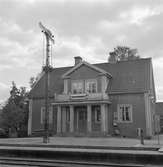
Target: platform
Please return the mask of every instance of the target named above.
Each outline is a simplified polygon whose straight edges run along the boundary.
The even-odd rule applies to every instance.
[[[0,139],[0,156],[7,157],[22,157],[52,159],[79,161],[88,162],[86,161],[101,162],[126,163],[153,164],[159,164],[157,165],[163,164],[163,153],[158,152],[159,148],[163,146],[162,139],[160,142],[161,145],[158,145],[156,139],[150,140],[145,140],[145,145],[140,145],[140,141],[138,139],[118,138],[106,137],[108,138],[90,138],[82,137],[84,138],[62,137],[50,137],[50,143],[44,144],[42,138],[18,138]]]

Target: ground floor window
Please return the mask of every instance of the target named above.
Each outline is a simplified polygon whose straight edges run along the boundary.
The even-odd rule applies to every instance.
[[[45,107],[41,107],[41,124],[44,124],[45,120]],[[53,109],[51,105],[49,108],[49,114],[48,112],[49,116],[49,123],[52,123],[53,121]]]
[[[126,122],[127,123],[132,122],[132,105],[128,104],[119,104],[118,107],[118,121],[121,122],[125,123]]]
[[[95,122],[96,123],[100,123],[101,121],[101,113],[100,106],[98,105],[96,106],[92,106],[92,110],[94,114]]]
[[[66,107],[66,122],[70,122],[70,108],[68,107]]]

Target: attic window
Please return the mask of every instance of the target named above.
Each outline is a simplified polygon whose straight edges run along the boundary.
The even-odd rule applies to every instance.
[[[86,92],[91,93],[96,93],[97,91],[97,81],[94,79],[90,80],[86,80]]]
[[[83,92],[83,82],[78,80],[76,81],[72,81],[72,86],[71,84],[72,88],[72,94],[82,94]]]

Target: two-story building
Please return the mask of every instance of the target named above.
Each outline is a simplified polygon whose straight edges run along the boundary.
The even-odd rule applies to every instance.
[[[151,137],[154,133],[154,119],[153,119],[155,112],[155,92],[151,58],[114,62],[109,62],[97,64],[93,64],[83,61],[81,57],[75,57],[75,61],[74,66],[68,67],[54,68],[50,74],[50,92],[49,127],[50,133],[54,135],[71,136],[104,136],[117,135],[129,137],[137,137],[137,128],[142,128],[146,137]],[[42,74],[30,92],[29,112],[28,131],[28,135],[36,135],[41,133],[44,129],[45,107],[44,94],[45,96],[45,77],[43,72]]]

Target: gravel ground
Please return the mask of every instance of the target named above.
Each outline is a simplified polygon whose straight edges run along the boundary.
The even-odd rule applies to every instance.
[[[138,139],[120,138],[107,137],[103,138],[99,138],[91,137],[93,138],[83,137],[50,137],[50,143],[48,144],[61,145],[80,145],[85,146],[83,145],[94,146],[108,146],[121,147],[125,147],[140,146],[140,140]],[[35,138],[14,138],[0,139],[0,144],[34,144],[43,145],[43,138],[39,137]],[[148,147],[148,146],[152,147],[158,146],[157,136],[153,139],[149,140],[145,140],[145,145],[143,145]],[[160,145],[163,146],[163,135],[160,135]]]

